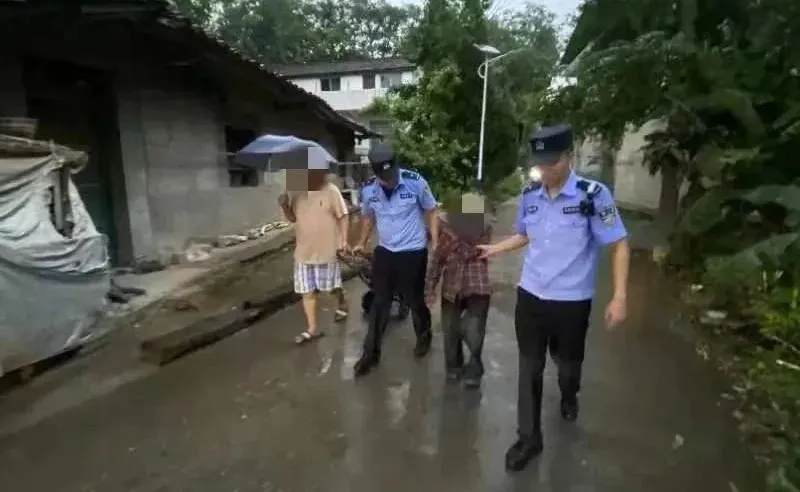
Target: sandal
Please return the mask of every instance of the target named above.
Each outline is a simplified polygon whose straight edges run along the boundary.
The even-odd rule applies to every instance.
[[[324,332],[319,332],[315,334],[312,334],[307,331],[303,331],[302,333],[295,338],[295,342],[298,346],[314,340],[320,338],[324,336]]]
[[[334,318],[335,322],[339,322],[343,321],[348,317],[349,313],[347,309],[341,308],[337,308],[335,312],[335,314]]]

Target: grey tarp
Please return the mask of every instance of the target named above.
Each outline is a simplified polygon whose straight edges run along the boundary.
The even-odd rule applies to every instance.
[[[62,236],[56,229],[50,217],[50,198],[54,172],[64,164],[64,160],[53,155],[39,156],[0,156],[0,374],[56,354],[87,341],[97,334],[98,321],[104,311],[110,280],[106,240],[96,229],[71,179],[67,181],[74,230],[69,238]]]

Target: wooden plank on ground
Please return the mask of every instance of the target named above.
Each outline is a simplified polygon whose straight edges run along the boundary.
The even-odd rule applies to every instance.
[[[58,367],[74,359],[81,351],[82,347],[78,346],[67,349],[34,362],[15,362],[11,360],[4,361],[4,367],[8,367],[8,371],[0,375],[0,394],[20,386],[27,384],[35,377],[50,370]]]
[[[142,341],[140,345],[140,351],[143,359],[159,365],[165,365],[191,352],[215,343],[244,329],[256,322],[300,300],[300,296],[294,292],[293,282],[288,281],[274,288],[258,301],[246,301],[240,310],[223,313],[191,323],[174,331]],[[343,280],[348,280],[356,276],[357,272],[345,268],[342,273]]]
[[[206,318],[187,325],[176,330],[141,342],[140,347],[141,356],[145,360],[161,365],[171,362],[191,352],[209,345],[228,337],[250,326],[257,317],[258,312],[254,310],[238,310],[224,313]]]

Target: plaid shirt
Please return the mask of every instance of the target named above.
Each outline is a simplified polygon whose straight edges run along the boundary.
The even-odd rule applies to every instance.
[[[491,287],[489,278],[487,261],[478,259],[479,251],[471,244],[457,236],[446,223],[442,223],[439,235],[439,243],[433,255],[426,280],[426,299],[432,299],[441,278],[442,282],[442,298],[452,301],[472,295],[491,295]],[[488,226],[476,244],[487,244],[491,237],[491,227]]]

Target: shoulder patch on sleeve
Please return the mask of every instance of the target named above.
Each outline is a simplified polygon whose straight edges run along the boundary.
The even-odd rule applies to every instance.
[[[616,207],[612,205],[604,208],[598,212],[599,217],[602,223],[609,226],[613,225],[616,221],[617,215],[617,211]]]

